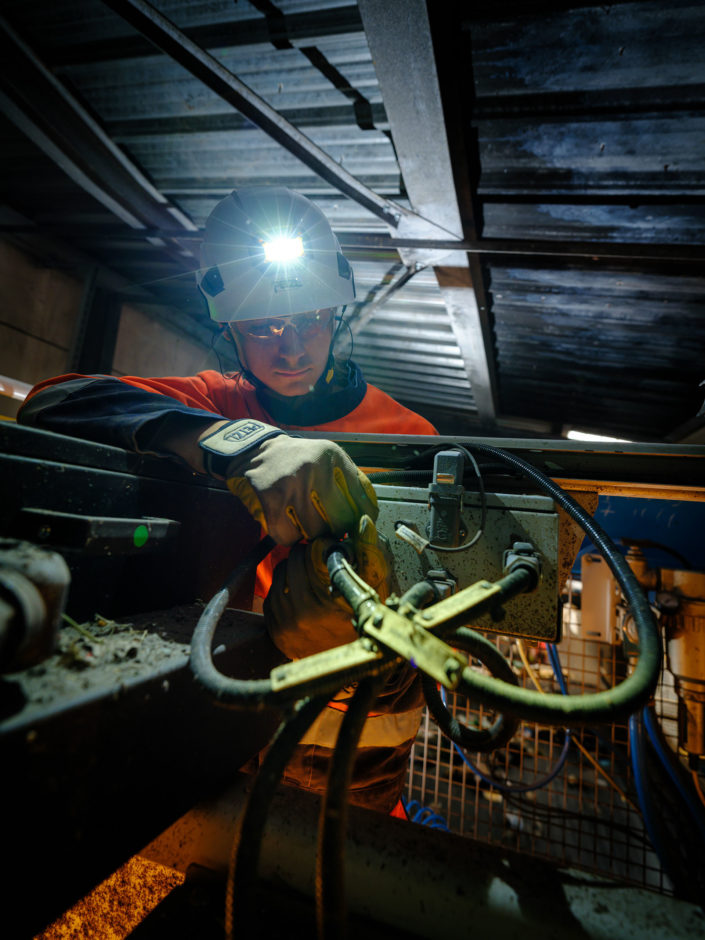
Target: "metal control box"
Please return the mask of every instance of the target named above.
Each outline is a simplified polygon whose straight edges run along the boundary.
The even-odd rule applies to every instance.
[[[377,522],[378,531],[388,539],[394,557],[395,571],[401,593],[423,578],[429,570],[446,569],[456,581],[459,590],[481,580],[495,581],[503,575],[503,554],[517,542],[530,542],[541,557],[541,581],[533,593],[514,598],[506,604],[504,618],[497,623],[486,615],[467,624],[486,630],[556,643],[560,638],[560,609],[557,579],[559,520],[553,500],[546,496],[492,493],[486,494],[486,519],[482,537],[470,549],[451,552],[427,547],[420,553],[410,544],[395,535],[398,524],[403,523],[424,538],[429,521],[428,488],[375,485],[380,512]],[[462,523],[466,542],[476,531],[481,521],[481,502],[478,494],[466,493],[462,499]]]

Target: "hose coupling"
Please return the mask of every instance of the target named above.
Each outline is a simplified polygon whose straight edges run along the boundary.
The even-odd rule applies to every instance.
[[[520,568],[527,569],[533,576],[532,582],[526,593],[534,592],[541,578],[541,559],[531,543],[518,541],[513,544],[512,548],[505,551],[503,555],[503,575],[506,576]]]

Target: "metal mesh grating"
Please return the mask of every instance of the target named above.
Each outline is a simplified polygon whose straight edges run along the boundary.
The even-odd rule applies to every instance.
[[[522,788],[547,778],[559,760],[566,736],[563,730],[523,722],[508,746],[490,754],[466,755],[485,776],[514,786],[513,793],[504,793],[482,780],[466,764],[458,750],[441,734],[427,711],[411,754],[406,792],[412,818],[434,824],[430,811],[445,821],[452,832],[549,860],[561,866],[581,869],[668,894],[675,892],[649,841],[636,800],[626,723],[575,730],[563,768],[542,787],[522,792]],[[577,694],[615,685],[625,676],[627,667],[620,646],[579,637],[579,611],[567,606],[563,643],[558,647],[570,694]],[[665,671],[656,698],[656,709],[666,736],[675,747],[677,703],[671,675]],[[447,706],[468,726],[483,726],[492,713],[470,705],[465,697],[451,694]],[[559,691],[544,651],[539,647],[527,650],[531,667],[545,691]],[[491,637],[511,661],[522,685],[531,684],[514,639]],[[612,782],[596,769],[584,752],[596,761]]]

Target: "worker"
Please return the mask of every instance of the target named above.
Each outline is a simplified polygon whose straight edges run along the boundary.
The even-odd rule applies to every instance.
[[[67,375],[45,381],[34,388],[17,416],[20,423],[182,461],[193,470],[222,479],[278,545],[278,549],[257,570],[256,596],[263,599],[266,626],[277,647],[292,659],[348,642],[356,637],[344,600],[331,597],[323,557],[328,538],[351,535],[360,573],[385,598],[391,584],[388,556],[373,524],[378,512],[372,484],[337,444],[326,440],[298,438],[286,431],[360,431],[420,435],[437,434],[432,424],[364,381],[358,365],[333,353],[345,306],[355,299],[354,274],[324,214],[308,198],[284,188],[252,187],[237,190],[218,203],[207,220],[197,281],[212,319],[220,324],[225,338],[234,344],[242,368],[233,375],[207,370],[194,376],[158,378]],[[351,802],[388,812],[397,805],[421,712],[419,682],[408,667],[390,678],[365,725],[351,790]],[[325,789],[328,762],[350,689],[343,691],[309,731],[286,771],[286,781],[319,792]]]

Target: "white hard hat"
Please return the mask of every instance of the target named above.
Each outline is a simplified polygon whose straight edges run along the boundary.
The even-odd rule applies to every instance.
[[[207,302],[211,318],[221,322],[280,317],[347,304],[355,299],[354,275],[325,216],[309,199],[286,188],[259,186],[236,190],[217,204],[206,221],[205,237],[201,249],[201,268],[197,273],[197,283]]]

